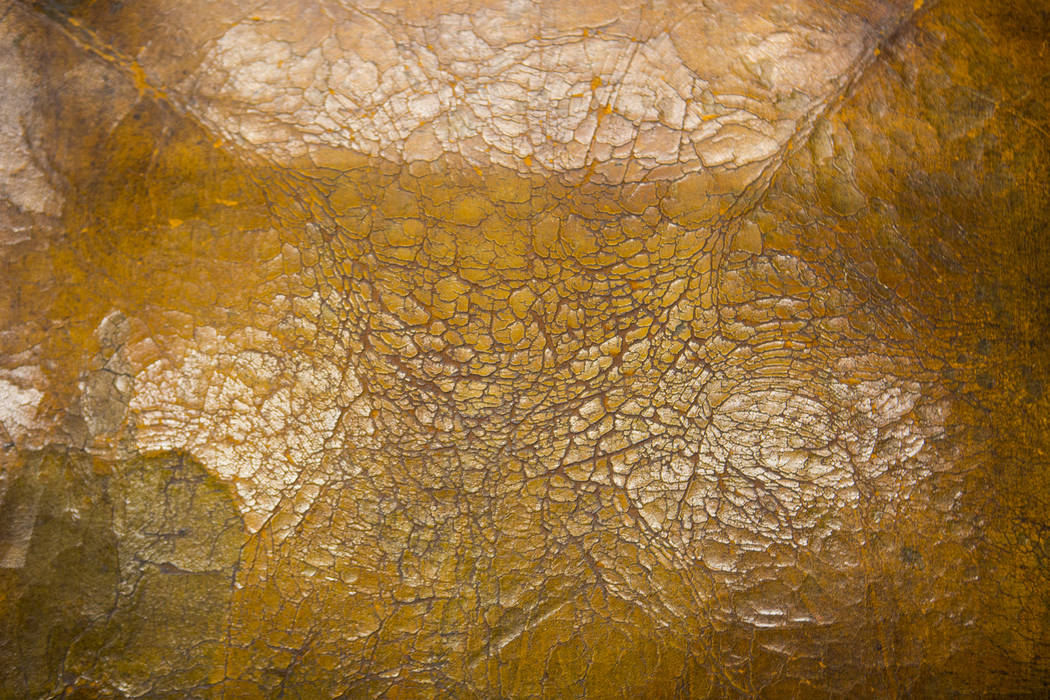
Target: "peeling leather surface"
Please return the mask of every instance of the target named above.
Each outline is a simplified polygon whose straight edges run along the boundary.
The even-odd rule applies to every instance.
[[[367,697],[1044,697],[1050,690],[1050,562],[1047,316],[1050,15],[1038,3],[712,0],[698,3],[386,2],[14,2],[0,7],[0,698]]]

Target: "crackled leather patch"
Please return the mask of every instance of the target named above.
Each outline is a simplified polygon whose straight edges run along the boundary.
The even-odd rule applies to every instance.
[[[1048,335],[1050,156],[1048,14],[1030,3],[713,0],[694,2],[375,1],[127,2],[11,0],[0,15],[0,697],[172,698],[335,697],[1040,697],[1050,691]]]

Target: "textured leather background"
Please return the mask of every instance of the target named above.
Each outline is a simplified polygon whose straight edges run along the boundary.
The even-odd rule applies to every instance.
[[[603,2],[329,0],[5,1],[0,13],[0,698],[1045,697],[1050,690],[1049,404],[1050,13],[1039,3],[1008,0]]]

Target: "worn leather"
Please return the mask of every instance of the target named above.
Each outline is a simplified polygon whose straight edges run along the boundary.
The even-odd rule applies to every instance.
[[[461,1],[75,2],[10,0],[0,10],[0,697],[457,697],[1043,697],[1050,689],[1050,435],[1047,430],[1050,155],[1050,14],[1037,3],[998,0],[607,2]]]

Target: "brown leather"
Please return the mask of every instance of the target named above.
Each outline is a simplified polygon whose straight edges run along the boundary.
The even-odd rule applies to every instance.
[[[465,1],[79,2],[14,0],[0,8],[0,697],[693,697],[1043,697],[1050,689],[1050,435],[1047,430],[1050,155],[1050,15],[1037,4],[1010,0],[605,2]]]

